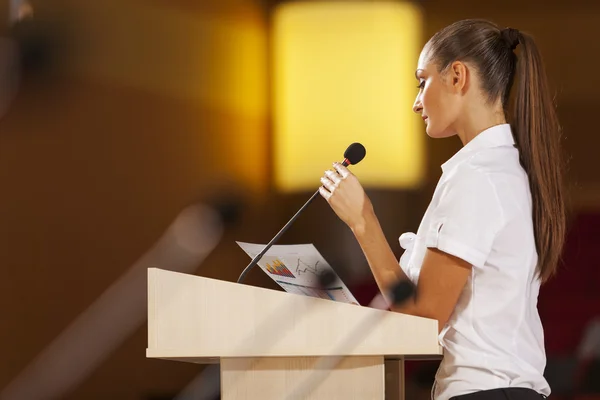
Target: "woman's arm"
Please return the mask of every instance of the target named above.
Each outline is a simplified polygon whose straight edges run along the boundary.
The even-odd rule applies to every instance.
[[[356,177],[337,162],[334,166],[337,172],[327,171],[321,181],[323,185],[320,189],[321,195],[325,198],[336,213],[352,230],[363,251],[380,290],[388,302],[390,289],[401,280],[409,279],[401,269],[395,256],[384,235],[371,203]],[[416,295],[398,306],[392,306],[394,311],[438,320],[440,331],[448,320],[471,271],[471,265],[461,259],[435,249],[428,249],[425,255],[419,278]]]
[[[435,249],[427,249],[420,274],[417,289],[417,295],[410,298],[398,306],[392,306],[392,310],[404,313],[438,320],[439,331],[445,325],[453,311],[462,290],[471,272],[471,265],[461,259]],[[370,215],[366,215],[362,223],[352,228],[355,235],[365,255],[379,288],[386,299],[390,303],[389,293],[391,288],[401,280],[407,280],[407,277],[399,266],[397,261],[385,237],[375,214],[371,211]]]

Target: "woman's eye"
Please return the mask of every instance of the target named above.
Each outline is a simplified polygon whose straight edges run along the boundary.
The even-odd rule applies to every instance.
[[[417,88],[422,89],[424,88],[425,82],[426,81],[422,80],[417,87]]]

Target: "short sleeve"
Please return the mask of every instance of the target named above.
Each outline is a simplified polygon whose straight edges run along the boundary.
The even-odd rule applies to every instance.
[[[491,180],[484,172],[478,171],[467,165],[458,167],[454,174],[440,187],[441,194],[431,217],[431,223],[426,234],[426,247],[435,248],[464,260],[474,266],[482,266],[491,252],[494,241],[503,224],[503,212],[495,189]]]
[[[406,276],[410,279],[413,284],[417,285],[420,272],[420,262],[417,267],[415,260],[415,256],[418,256],[419,250],[419,242],[417,235],[411,232],[406,232],[400,236],[399,240],[400,246],[405,250],[400,258],[399,264]]]

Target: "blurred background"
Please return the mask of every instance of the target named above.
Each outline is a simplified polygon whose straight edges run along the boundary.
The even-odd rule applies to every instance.
[[[440,165],[461,147],[458,139],[430,140],[420,120],[409,110],[417,93],[414,71],[421,47],[434,32],[461,18],[484,18],[534,34],[544,56],[564,132],[564,152],[567,159],[569,233],[559,274],[541,290],[539,309],[545,329],[548,364],[546,374],[556,399],[600,399],[600,262],[596,252],[600,244],[600,134],[594,121],[600,106],[600,75],[596,70],[600,54],[600,3],[587,0],[468,0],[360,1],[348,2],[252,0],[68,0],[0,1],[0,148],[0,353],[0,399],[217,399],[219,384],[214,368],[146,358],[146,269],[154,266],[233,282],[250,260],[234,241],[266,243],[318,187],[322,172],[340,159],[347,145],[358,140],[367,147],[367,158],[352,170],[364,181],[394,252],[400,257],[399,235],[416,230],[441,172]],[[314,243],[363,305],[378,292],[357,242],[319,197],[282,239],[281,244]],[[436,362],[409,362],[407,399],[428,399]],[[248,284],[279,290],[258,268],[247,277]]]

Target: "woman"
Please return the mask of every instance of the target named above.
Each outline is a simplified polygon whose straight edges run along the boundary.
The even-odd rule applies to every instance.
[[[540,54],[531,36],[513,29],[501,29],[486,20],[465,20],[450,25],[433,36],[425,46],[420,56],[416,73],[419,91],[413,108],[425,121],[427,134],[434,139],[458,135],[464,147],[442,166],[442,176],[416,235],[400,238],[407,251],[400,260],[401,268],[384,236],[371,203],[356,177],[340,164],[334,164],[335,171],[325,171],[320,192],[336,213],[353,231],[366,257],[381,292],[385,295],[400,281],[410,279],[417,285],[417,295],[393,309],[400,312],[439,320],[439,340],[444,349],[444,357],[437,373],[433,394],[436,400],[459,399],[541,399],[551,394],[543,375],[545,360],[542,327],[536,307],[540,283],[550,277],[556,268],[563,242],[565,223],[559,154],[559,127]],[[514,95],[512,113],[507,112],[511,87]]]

